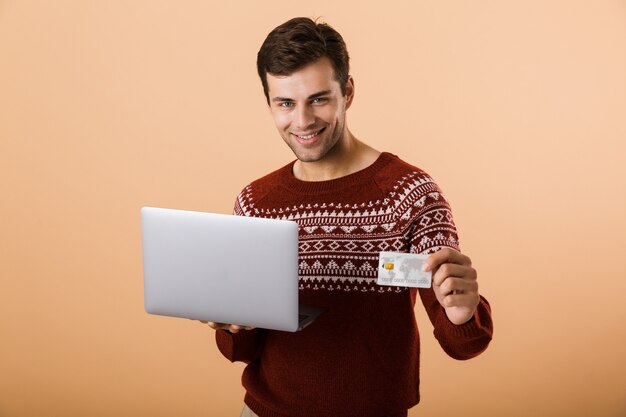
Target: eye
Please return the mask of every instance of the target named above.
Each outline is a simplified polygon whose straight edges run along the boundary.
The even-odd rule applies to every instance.
[[[311,103],[314,104],[321,104],[327,102],[327,98],[323,97],[319,97],[311,100]]]
[[[279,103],[279,107],[285,108],[289,108],[293,107],[294,103],[292,102],[286,101],[284,101]]]

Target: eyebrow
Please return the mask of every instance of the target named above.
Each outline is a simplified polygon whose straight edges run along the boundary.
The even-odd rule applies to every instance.
[[[330,94],[332,90],[325,90],[313,94],[307,97],[308,101],[309,100],[313,99]],[[294,100],[290,98],[284,97],[275,97],[271,100],[274,102],[293,102]]]

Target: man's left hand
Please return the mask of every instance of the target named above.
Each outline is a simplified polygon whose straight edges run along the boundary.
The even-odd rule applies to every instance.
[[[444,307],[447,317],[452,323],[459,325],[468,321],[473,317],[480,300],[479,296],[476,270],[472,268],[470,258],[453,249],[445,248],[430,255],[425,262],[425,271],[432,271],[432,287],[438,301]]]

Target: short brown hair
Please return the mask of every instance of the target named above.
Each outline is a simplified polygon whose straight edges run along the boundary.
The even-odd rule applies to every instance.
[[[324,23],[318,23],[309,18],[297,17],[282,24],[270,32],[263,43],[257,55],[257,68],[263,87],[266,98],[269,105],[269,99],[267,79],[267,73],[274,75],[289,75],[301,68],[323,57],[329,58],[333,67],[336,80],[340,83],[342,94],[346,95],[346,86],[349,75],[349,57],[345,43],[341,35],[330,26]]]

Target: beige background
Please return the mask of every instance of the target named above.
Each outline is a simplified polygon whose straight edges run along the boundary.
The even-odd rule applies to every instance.
[[[626,331],[624,237],[626,230],[626,2],[585,0],[467,1],[346,2],[78,1],[1,1],[0,9],[0,416],[236,416],[241,408],[240,364],[230,364],[216,351],[212,331],[195,322],[147,315],[143,310],[139,210],[143,204],[229,213],[236,193],[251,180],[287,163],[294,157],[280,139],[267,112],[255,68],[256,52],[267,32],[294,15],[321,16],[345,36],[351,55],[357,97],[347,116],[354,134],[379,149],[390,151],[428,171],[442,187],[453,208],[463,248],[478,269],[481,289],[494,308],[495,336],[485,354],[465,363],[448,358],[437,345],[421,305],[415,309],[423,334],[422,403],[411,411],[410,416],[626,416]]]

